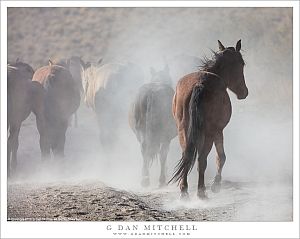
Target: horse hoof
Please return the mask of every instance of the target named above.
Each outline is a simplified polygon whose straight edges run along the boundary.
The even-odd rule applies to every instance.
[[[164,188],[168,185],[164,182],[162,183],[161,181],[159,184],[159,188]]]
[[[148,187],[150,185],[150,181],[149,178],[144,178],[141,183],[142,187]]]
[[[180,196],[180,200],[185,201],[189,200],[189,196],[188,192],[181,192]]]
[[[221,189],[221,183],[218,183],[214,182],[211,187],[211,191],[214,193],[219,193]]]
[[[207,195],[206,195],[205,191],[198,191],[197,195],[199,199],[204,200],[208,199]]]

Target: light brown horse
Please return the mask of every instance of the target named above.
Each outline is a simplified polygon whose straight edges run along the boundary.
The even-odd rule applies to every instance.
[[[175,122],[172,116],[171,108],[174,91],[171,85],[171,80],[168,67],[163,70],[157,72],[153,69],[151,70],[152,76],[151,82],[143,85],[139,90],[137,95],[132,105],[132,108],[129,114],[129,123],[140,144],[143,158],[142,178],[142,186],[148,186],[150,182],[149,177],[149,168],[153,160],[158,156],[161,164],[161,169],[159,181],[160,186],[164,186],[166,178],[165,172],[166,170],[166,161],[170,143],[173,138],[177,135]]]
[[[80,102],[80,92],[68,69],[64,67],[52,64],[50,60],[48,65],[38,69],[33,76],[32,83],[33,88],[32,101],[32,109],[36,116],[37,127],[40,135],[40,145],[42,156],[42,158],[49,158],[51,149],[54,156],[64,156],[65,135],[68,126],[68,122],[72,114],[78,109]]]
[[[229,96],[227,92],[227,87],[236,94],[238,99],[245,99],[249,93],[245,82],[243,70],[244,68],[244,62],[240,52],[241,46],[241,40],[239,40],[235,47],[224,47],[219,40],[219,52],[214,52],[214,57],[210,60],[204,60],[202,68],[199,72],[192,73],[184,77],[178,82],[175,95],[173,101],[173,114],[175,118],[178,130],[180,144],[182,148],[182,157],[178,164],[173,177],[170,181],[179,181],[181,193],[181,197],[184,198],[188,196],[188,189],[187,176],[193,166],[198,154],[198,171],[199,175],[198,184],[198,190],[197,194],[199,198],[206,198],[204,178],[204,174],[207,166],[207,157],[211,149],[213,144],[215,144],[217,155],[217,173],[211,188],[213,192],[218,192],[220,188],[222,169],[226,159],[223,143],[223,130],[230,120],[232,110]]]
[[[7,116],[8,114],[7,123],[7,128],[9,131],[9,135],[7,145],[7,162],[8,176],[11,176],[11,171],[15,171],[17,164],[17,152],[19,144],[18,138],[22,122],[28,117],[31,111],[31,80],[34,73],[33,68],[29,65],[18,60],[16,62],[7,64]]]
[[[101,65],[98,63],[85,68],[82,75],[84,94],[84,100],[87,106],[92,108],[95,111],[98,123],[100,133],[99,136],[102,150],[107,151],[112,151],[118,140],[120,131],[127,123],[126,119],[129,111],[130,103],[143,81],[143,73],[140,67],[130,62],[121,63],[116,62]]]

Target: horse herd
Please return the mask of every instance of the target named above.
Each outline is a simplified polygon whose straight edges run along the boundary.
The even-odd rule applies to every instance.
[[[206,190],[204,182],[204,175],[207,165],[207,157],[214,143],[217,153],[217,173],[211,187],[212,192],[219,192],[221,185],[221,174],[226,158],[223,145],[223,130],[230,120],[231,114],[231,104],[227,88],[236,94],[238,99],[245,99],[248,94],[243,72],[244,62],[241,53],[241,39],[234,47],[224,47],[222,43],[218,41],[219,51],[214,52],[211,59],[204,59],[198,71],[184,76],[178,81],[175,92],[173,88],[168,65],[162,70],[156,71],[151,67],[151,82],[140,85],[143,74],[142,70],[136,65],[132,63],[112,63],[102,64],[101,60],[96,63],[85,62],[79,57],[73,57],[55,62],[49,60],[49,64],[34,71],[31,66],[18,60],[14,62],[8,62],[7,68],[8,118],[8,159],[7,164],[9,177],[16,171],[17,161],[18,138],[22,122],[33,112],[36,117],[36,125],[40,136],[39,140],[42,160],[47,160],[53,153],[53,157],[63,157],[67,130],[71,116],[76,113],[82,99],[90,107],[95,111],[100,131],[99,135],[102,149],[111,150],[118,136],[118,129],[124,118],[120,116],[115,117],[116,112],[120,115],[129,115],[129,125],[140,144],[143,159],[142,176],[142,186],[149,186],[149,168],[153,160],[158,157],[161,163],[161,170],[159,179],[160,187],[166,184],[165,166],[171,140],[178,135],[182,151],[182,156],[169,183],[178,180],[182,198],[188,198],[187,176],[191,170],[197,158],[199,178],[197,196],[202,199],[206,198]]]

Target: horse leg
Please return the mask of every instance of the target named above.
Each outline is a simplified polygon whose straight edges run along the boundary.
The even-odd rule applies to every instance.
[[[19,144],[18,138],[20,130],[21,124],[22,123],[17,123],[15,124],[11,124],[10,127],[10,134],[8,140],[8,176],[11,176],[11,172],[12,173],[16,170],[17,162],[17,152]]]
[[[224,151],[223,138],[223,132],[218,132],[214,141],[215,146],[217,153],[216,164],[217,162],[217,173],[214,179],[213,183],[211,187],[212,192],[217,193],[220,191],[221,185],[221,181],[222,177],[221,176],[222,170],[226,160],[226,156]]]
[[[9,135],[7,143],[7,176],[10,177],[11,169],[11,160],[12,144],[11,134],[10,132],[11,126],[9,126],[10,125],[8,122],[7,126],[8,124],[8,128]]]
[[[142,143],[142,151],[143,159],[142,176],[142,180],[141,185],[144,187],[148,187],[150,185],[149,172],[150,157],[149,157],[147,152],[145,143]]]
[[[181,195],[180,193],[180,198],[183,200],[185,200],[189,198],[188,190],[188,186],[187,179],[188,172],[189,171],[185,170],[184,174],[180,181],[179,188],[180,186]]]
[[[48,131],[48,127],[45,119],[44,116],[36,114],[36,118],[37,128],[39,132],[40,136],[39,143],[40,143],[40,147],[42,160],[48,159],[50,156],[50,145]]]
[[[11,175],[11,159],[12,145],[11,145],[12,143],[10,142],[11,140],[10,141],[8,137],[7,150],[7,176],[10,177]]]
[[[68,126],[68,121],[64,122],[62,122],[62,124],[58,126],[54,129],[56,133],[54,134],[53,135],[52,142],[56,142],[55,143],[52,147],[53,153],[55,157],[59,157],[60,158],[64,157],[64,151],[66,135],[66,131]]]
[[[205,194],[206,189],[204,180],[204,176],[207,165],[207,157],[211,149],[213,144],[213,140],[212,137],[205,137],[205,140],[203,146],[201,145],[198,146],[198,155],[199,153],[198,160],[198,171],[199,175],[198,182],[198,190],[197,195],[200,199],[204,199],[207,198],[206,193]]]
[[[159,187],[162,187],[166,185],[166,178],[165,174],[166,170],[166,163],[167,155],[169,151],[169,148],[170,142],[166,142],[168,143],[162,143],[161,147],[160,148],[160,155],[161,171],[159,181]]]

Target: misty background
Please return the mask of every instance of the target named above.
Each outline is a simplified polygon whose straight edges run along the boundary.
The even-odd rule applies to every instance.
[[[223,172],[223,180],[233,182],[250,182],[258,185],[255,192],[248,192],[257,202],[253,207],[261,211],[266,205],[270,210],[265,218],[263,214],[258,220],[292,220],[292,176],[293,162],[292,143],[293,87],[292,8],[8,8],[8,60],[13,61],[18,58],[29,64],[35,69],[47,64],[49,58],[54,60],[69,57],[73,55],[82,56],[83,60],[95,62],[102,58],[105,63],[117,60],[129,60],[139,65],[144,70],[144,77],[140,83],[149,82],[151,66],[160,71],[168,62],[174,89],[179,78],[192,69],[197,70],[195,66],[186,66],[185,57],[193,56],[201,58],[211,56],[211,50],[218,50],[217,40],[221,41],[225,47],[234,46],[238,40],[242,39],[242,54],[246,63],[244,73],[250,96],[239,102],[235,95],[230,92],[233,111],[231,120],[224,131],[225,151],[227,159]],[[130,190],[145,190],[140,187],[142,159],[138,142],[129,128],[126,117],[120,137],[122,143],[109,155],[103,155],[99,146],[98,129],[94,112],[86,107],[82,101],[78,114],[78,127],[70,126],[67,134],[64,162],[41,162],[37,131],[33,114],[23,123],[20,134],[20,144],[18,154],[18,174],[15,182],[32,182],[80,180],[96,179],[113,186]],[[182,155],[177,136],[172,142],[167,162],[167,178],[171,177],[174,167]],[[209,185],[216,171],[215,160],[215,149],[213,148],[208,158],[208,168],[206,172],[206,184]],[[217,195],[208,195],[220,203],[231,202],[236,192],[223,191]],[[155,161],[150,172],[151,186],[149,190],[158,187],[159,161]],[[195,166],[189,178],[191,194],[195,193],[195,186],[197,182],[197,171]],[[249,207],[245,206],[239,213],[240,220],[252,220]],[[279,211],[269,214],[275,206]]]

